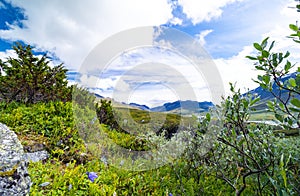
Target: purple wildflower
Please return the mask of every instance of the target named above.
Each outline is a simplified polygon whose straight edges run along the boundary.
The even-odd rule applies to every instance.
[[[93,172],[86,172],[86,174],[87,174],[90,181],[93,182],[94,182],[97,177],[98,177],[97,173]]]

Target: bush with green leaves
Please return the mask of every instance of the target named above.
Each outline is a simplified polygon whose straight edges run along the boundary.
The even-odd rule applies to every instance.
[[[299,194],[299,188],[300,186],[298,178],[299,172],[299,160],[300,150],[296,147],[299,142],[299,137],[292,139],[285,138],[285,139],[275,136],[272,126],[261,124],[248,123],[253,108],[259,102],[259,98],[249,94],[245,95],[241,94],[240,90],[236,90],[231,86],[232,95],[223,100],[222,104],[210,112],[206,116],[201,122],[197,132],[192,133],[193,137],[183,156],[185,163],[181,167],[200,185],[204,177],[207,176],[214,177],[223,181],[228,185],[226,191],[233,192],[237,195],[245,194],[266,195],[282,195],[286,194],[291,195]],[[177,178],[186,178],[182,174]],[[205,145],[209,140],[212,145]],[[288,145],[284,145],[285,141],[289,141]]]
[[[122,130],[118,124],[118,122],[116,121],[112,105],[111,101],[105,100],[106,99],[101,99],[100,102],[100,104],[96,103],[96,106],[95,106],[98,119],[100,123],[101,124],[105,124],[109,126],[110,126],[111,129],[116,129],[114,130],[122,131]]]
[[[290,24],[289,27],[293,32],[294,33],[290,34],[289,38],[292,38],[294,42],[299,43],[300,43],[300,31],[299,26],[292,24]],[[297,5],[298,10],[300,5]]]
[[[57,101],[64,101],[71,100],[71,87],[66,86],[68,84],[66,75],[67,69],[64,68],[62,64],[52,67],[51,68],[49,59],[45,54],[41,57],[36,56],[33,54],[31,46],[24,46],[19,43],[13,47],[13,48],[17,56],[16,58],[10,57],[5,61],[0,60],[0,100],[8,102],[16,101],[29,104],[38,102]]]
[[[275,136],[272,126],[253,124],[248,122],[251,114],[251,110],[255,104],[259,102],[259,98],[253,97],[254,95],[245,95],[241,94],[240,90],[236,91],[231,84],[232,95],[223,100],[222,104],[210,114],[209,112],[201,123],[190,146],[186,151],[185,156],[191,169],[190,172],[194,172],[198,165],[205,165],[206,171],[220,179],[221,179],[233,189],[236,195],[247,194],[249,193],[259,195],[300,195],[299,170],[299,158],[300,150],[296,147],[299,142],[299,137],[291,138],[280,138],[280,134]],[[274,101],[268,103],[268,106],[282,126],[289,131],[294,130],[299,131],[300,126],[300,102],[299,98],[300,92],[300,68],[298,67],[293,75],[287,75],[292,71],[294,66],[287,59],[291,53],[287,52],[284,54],[280,52],[276,53],[271,52],[275,42],[272,42],[268,49],[268,37],[259,44],[254,42],[254,47],[259,51],[256,57],[248,56],[249,59],[256,61],[256,69],[263,72],[256,81],[263,89],[270,92],[274,97]],[[214,133],[217,140],[206,154],[201,154],[197,148],[202,148],[206,133]],[[290,27],[297,33],[291,35],[297,43],[300,36],[298,27],[291,25]],[[284,145],[287,140],[289,145]]]
[[[276,118],[281,124],[285,129],[292,129],[296,128],[300,129],[300,67],[295,67],[287,58],[291,55],[288,51],[284,53],[280,52],[272,52],[272,49],[275,43],[275,41],[272,42],[268,48],[268,37],[260,43],[254,43],[254,48],[258,51],[258,55],[254,57],[252,56],[246,56],[250,59],[256,61],[255,68],[258,70],[264,72],[258,76],[256,82],[265,90],[270,92],[274,96],[274,100],[268,102],[268,106],[271,111],[274,112]],[[299,33],[298,26],[296,30],[294,25],[289,25],[293,30],[297,31],[297,34],[292,34],[292,36],[298,36]],[[294,73],[294,77],[287,78],[291,72],[294,67],[296,68],[296,72]],[[295,39],[298,44],[299,41]]]
[[[211,157],[209,161],[210,168],[218,178],[222,179],[232,187],[236,195],[240,195],[247,188],[257,195],[271,194],[269,187],[270,182],[268,177],[272,177],[274,172],[276,161],[276,155],[274,149],[276,148],[275,143],[276,139],[273,135],[271,130],[266,126],[257,127],[247,123],[250,113],[251,108],[258,100],[258,98],[254,98],[250,95],[243,96],[238,89],[236,92],[232,86],[231,89],[233,95],[226,98],[223,102],[219,111],[216,112],[219,120],[218,126],[215,126],[218,141],[214,146],[210,153]]]

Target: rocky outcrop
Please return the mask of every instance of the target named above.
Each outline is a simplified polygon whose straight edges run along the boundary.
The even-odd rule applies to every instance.
[[[25,158],[23,148],[15,133],[7,128],[8,127],[0,123],[0,195],[29,195],[30,188],[31,182],[28,172],[27,167],[28,163],[28,159]]]

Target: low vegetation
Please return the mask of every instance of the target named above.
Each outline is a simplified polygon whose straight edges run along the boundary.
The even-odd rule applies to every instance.
[[[300,67],[296,69],[287,59],[290,53],[272,53],[274,42],[268,45],[268,39],[254,45],[258,52],[256,56],[247,57],[256,62],[256,68],[263,73],[257,77],[257,83],[266,90],[274,94],[274,100],[268,102],[268,115],[273,114],[283,132],[273,131],[279,127],[249,122],[256,107],[260,102],[259,97],[250,94],[244,95],[231,84],[232,95],[224,98],[222,103],[206,114],[196,127],[186,118],[173,114],[151,113],[134,109],[113,111],[112,102],[103,99],[99,103],[88,92],[75,86],[71,87],[66,86],[66,70],[60,65],[50,69],[46,55],[40,58],[32,54],[31,47],[18,45],[14,48],[19,58],[10,58],[5,62],[0,61],[1,72],[0,79],[0,122],[4,123],[17,133],[26,151],[30,152],[45,149],[51,154],[47,161],[29,164],[29,170],[32,181],[31,194],[36,195],[233,195],[300,195],[300,160],[300,136],[288,133],[300,131]],[[147,151],[175,140],[188,142],[183,145],[175,143],[174,149],[182,149],[181,156],[174,159],[168,150],[162,156],[169,160],[164,166],[144,171],[125,170],[112,164],[101,154],[95,154],[88,144],[92,141],[97,141],[97,132],[102,132],[115,144],[131,151]],[[153,120],[158,121],[164,114],[166,120],[160,127],[150,127],[146,125]],[[96,133],[88,138],[79,130],[87,131],[94,127],[99,128]],[[300,36],[298,28],[292,25],[289,27],[296,32],[290,36],[298,43]],[[294,78],[281,82],[292,70],[296,70]],[[73,99],[75,103],[70,102],[71,90],[73,87]],[[278,94],[274,93],[274,86],[283,93]],[[129,119],[129,114],[134,121],[120,121],[120,119]],[[101,146],[101,150],[111,148],[110,146]],[[88,175],[94,171],[93,179]],[[81,119],[75,119],[78,115]]]

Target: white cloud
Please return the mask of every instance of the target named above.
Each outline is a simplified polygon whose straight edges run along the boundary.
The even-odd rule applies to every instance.
[[[151,1],[131,0],[123,1],[111,0],[91,1],[68,0],[38,1],[32,2],[12,0],[14,4],[23,8],[29,20],[23,21],[26,28],[21,28],[13,24],[10,26],[11,30],[0,30],[0,37],[3,39],[14,40],[23,40],[27,43],[35,45],[39,48],[44,50],[48,50],[55,53],[59,58],[63,60],[68,68],[79,68],[84,59],[93,48],[107,37],[126,29],[140,26],[157,25],[168,23],[180,25],[185,21],[172,15],[172,7],[168,0],[155,0]],[[277,40],[275,50],[289,50],[294,54],[293,59],[297,59],[296,54],[300,54],[298,45],[283,37],[289,35],[288,24],[298,18],[298,13],[286,7],[295,5],[294,0],[289,0],[288,5],[283,5],[282,0],[279,5],[274,5],[278,11],[277,7],[282,7],[282,11],[277,15],[268,11],[272,10],[273,5],[265,9],[267,2],[253,1],[248,0],[241,8],[240,12],[233,13],[232,17],[236,19],[236,23],[240,23],[239,17],[234,15],[242,12],[247,15],[246,19],[240,26],[232,28],[231,26],[223,28],[228,31],[220,32],[214,31],[214,35],[220,33],[222,38],[221,41],[215,41],[216,44],[210,43],[210,47],[219,47],[220,44],[224,44],[224,40],[234,40],[238,36],[247,36],[247,40],[252,40],[255,32],[260,29],[259,33],[266,32],[262,37],[271,36],[270,40]],[[243,89],[256,87],[256,83],[252,82],[251,78],[256,78],[257,73],[254,70],[253,62],[244,57],[254,52],[251,46],[245,46],[241,52],[234,56],[227,58],[219,58],[215,60],[223,79],[227,91],[228,89],[228,82],[233,82],[237,81],[237,86]],[[227,5],[245,0],[215,0],[211,1],[197,0],[178,0],[178,5],[183,6],[183,11],[193,24],[198,24],[204,21],[210,21],[219,17],[222,15],[222,11]],[[193,71],[190,67],[186,66],[186,62],[178,59],[166,58],[165,54],[157,54],[145,53],[139,59],[135,58],[127,59],[127,64],[125,64],[126,60],[119,60],[120,63],[125,63],[113,68],[121,70],[129,69],[133,63],[146,63],[140,60],[146,56],[155,59],[161,59],[161,63],[170,65],[176,62],[178,66],[178,71],[187,76],[191,85],[201,93],[205,91],[201,82],[199,82],[199,77],[193,76]],[[104,78],[98,86],[98,78],[94,77],[81,78],[89,85],[109,89],[115,86],[118,78]],[[196,37],[203,44],[205,44],[205,37],[213,31],[209,29],[199,33]],[[264,11],[257,14],[255,10],[244,12],[249,5],[256,6],[262,4],[261,6]],[[13,56],[13,50],[8,50],[5,52],[0,52],[0,58],[4,60],[6,56]],[[145,100],[151,97],[151,93],[146,93],[146,91],[141,91],[140,95],[144,94]],[[268,14],[270,19],[270,12],[274,20],[269,20],[265,19]],[[159,97],[153,97],[152,101],[159,99]],[[230,50],[232,46],[228,46],[226,49]],[[173,99],[173,97],[166,97],[166,99]],[[136,98],[141,100],[140,96],[136,96]],[[120,81],[125,83],[124,88],[127,81]],[[252,24],[257,22],[257,26]],[[161,94],[167,96],[165,92]]]
[[[221,74],[225,87],[225,91],[229,94],[229,82],[236,83],[236,87],[242,89],[240,90],[244,92],[253,89],[259,86],[251,79],[256,79],[259,72],[255,69],[254,62],[244,57],[249,56],[256,56],[256,51],[252,45],[248,46],[245,46],[242,51],[235,56],[226,59],[220,58],[214,60]],[[292,63],[298,63],[297,66],[299,66],[300,59],[298,55],[300,52],[300,46],[294,42],[290,39],[289,39],[284,35],[289,35],[290,31],[285,27],[277,26],[269,32],[263,35],[261,39],[256,42],[260,43],[260,41],[266,37],[270,37],[268,42],[271,43],[275,39],[275,44],[272,52],[281,52],[285,53],[287,51],[291,52],[289,59]]]
[[[257,73],[253,64],[253,62],[248,59],[245,58],[245,56],[252,55],[254,50],[253,51],[252,46],[245,46],[242,51],[237,55],[227,59],[222,58],[216,59],[214,60],[217,66],[222,77],[225,88],[225,89],[227,95],[230,91],[229,84],[229,82],[234,83],[232,84],[236,83],[236,87],[241,89],[242,92],[246,92],[249,90],[256,88],[258,85],[251,79],[256,79]]]
[[[81,79],[82,85],[93,88],[98,88],[98,93],[104,96],[107,96],[121,102],[133,102],[155,106],[160,105],[164,102],[175,101],[179,99],[184,100],[189,100],[208,101],[212,100],[212,91],[208,90],[207,78],[204,77],[201,68],[197,68],[190,61],[175,53],[168,50],[162,50],[155,48],[144,48],[140,49],[132,50],[115,59],[111,63],[99,76],[100,77],[83,75]],[[213,73],[215,77],[217,75]]]
[[[174,91],[173,91],[166,86],[162,85],[158,85],[153,88],[152,86],[150,89],[144,86],[142,86],[131,93],[127,102],[129,103],[133,102],[136,103],[145,104],[150,107],[153,107],[161,105],[166,102],[170,102],[178,100],[179,98]]]
[[[201,31],[200,33],[195,35],[196,37],[196,39],[198,39],[201,45],[205,45],[206,41],[205,42],[205,37],[212,32],[214,31],[212,29],[208,29],[208,30]]]
[[[99,78],[95,76],[87,75],[82,75],[80,78],[80,82],[81,86],[85,87],[94,88],[98,88],[97,83],[98,85]]]
[[[279,26],[275,26],[271,31],[263,35],[265,37],[270,37],[269,40],[270,44],[274,39],[275,43],[273,51],[276,52],[284,52],[288,51],[291,53],[290,57],[291,59],[299,61],[300,59],[299,55],[300,49],[300,44],[295,43],[293,40],[287,37],[289,35],[292,33],[292,30],[290,30],[286,27]]]
[[[97,78],[99,79],[95,82],[97,82],[95,86],[98,88],[101,88],[103,90],[108,90],[114,87],[116,83],[116,78]]]
[[[169,22],[174,25],[181,25],[183,21],[180,19],[176,17],[173,17]]]
[[[170,84],[174,90],[178,91],[179,94],[184,95],[185,100],[194,98],[188,93],[179,93],[184,92],[190,88],[197,92],[195,92],[197,99],[202,101],[205,100],[211,100],[210,93],[207,89],[207,82],[203,72],[202,68],[198,67],[200,65],[195,65],[191,63],[191,59],[187,59],[169,50],[162,50],[155,48],[144,48],[142,49],[129,51],[129,53],[125,53],[114,60],[108,67],[104,74],[106,76],[113,77],[117,76],[112,74],[114,73],[126,83],[130,85],[132,92],[136,85],[137,84],[141,84],[153,82],[160,82],[166,84]],[[117,69],[117,73],[113,71]],[[119,86],[123,86],[122,82]],[[123,89],[129,90],[127,87]],[[148,90],[151,90],[149,86]],[[159,89],[155,90],[159,92]]]
[[[173,18],[171,5],[165,0],[142,1],[138,0],[129,0],[125,1],[111,0],[105,0],[97,1],[89,0],[85,1],[73,0],[63,0],[65,1],[56,0],[44,2],[40,1],[30,2],[12,0],[13,5],[23,7],[28,20],[23,21],[25,28],[21,28],[12,24],[9,30],[0,30],[0,36],[2,39],[13,40],[22,40],[30,44],[35,45],[39,48],[55,52],[56,55],[65,62],[66,66],[73,68],[78,68],[92,48],[109,36],[123,30],[140,26],[147,26],[164,24]],[[180,22],[174,19],[174,22]]]
[[[209,1],[205,0],[178,0],[178,4],[182,6],[183,7],[183,11],[192,22],[194,25],[204,21],[209,21],[216,18],[220,17],[222,13],[222,8],[231,3],[233,3],[242,0],[213,0]]]
[[[259,72],[255,70],[254,62],[244,57],[250,55],[255,56],[256,52],[252,44],[244,47],[237,55],[227,58],[220,58],[214,59],[222,76],[225,87],[226,92],[229,93],[229,82],[235,83],[236,81],[236,86],[245,92],[249,89],[257,88],[255,87],[259,86],[251,79],[256,79]],[[281,3],[279,8],[280,14],[274,16],[274,21],[265,21],[265,22],[273,24],[272,28],[267,29],[261,36],[259,40],[254,41],[260,43],[264,38],[269,37],[269,44],[275,39],[275,44],[272,52],[281,52],[285,53],[287,51],[291,52],[289,59],[292,63],[298,62],[297,66],[299,66],[300,58],[298,55],[300,52],[300,45],[295,43],[290,39],[286,37],[293,32],[288,28],[288,23],[295,23],[295,19],[298,18],[298,13],[294,10],[290,9],[289,6],[295,6],[295,2],[291,0],[285,4]]]
[[[17,56],[17,55],[14,50],[10,49],[5,51],[0,51],[0,58],[2,61],[6,61],[8,57],[16,58]]]

